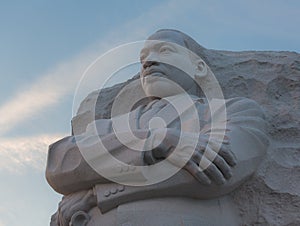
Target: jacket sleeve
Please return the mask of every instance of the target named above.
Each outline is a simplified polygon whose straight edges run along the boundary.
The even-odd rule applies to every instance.
[[[194,189],[194,192],[199,193],[195,196],[202,198],[211,197],[215,197],[226,194],[232,191],[240,185],[246,180],[255,172],[265,155],[269,144],[268,137],[266,131],[266,125],[265,116],[260,106],[255,101],[241,97],[226,100],[224,104],[217,107],[212,111],[207,109],[213,107],[213,100],[210,106],[204,105],[206,116],[204,116],[204,122],[206,123],[200,132],[200,136],[203,135],[211,137],[218,137],[219,134],[225,135],[229,142],[230,143],[221,145],[227,145],[227,147],[236,158],[236,165],[232,167],[232,175],[230,179],[226,180],[224,184],[220,185],[212,184],[208,185],[206,189],[200,186],[199,189]],[[214,150],[216,147],[208,142],[208,146],[217,153],[219,150]],[[216,125],[212,126],[214,120],[216,121]]]
[[[116,134],[112,132],[110,120],[97,120],[95,124],[97,128],[100,132],[97,135],[90,132],[91,128],[88,127],[86,132],[78,136],[72,136],[66,137],[49,146],[46,173],[46,178],[51,187],[57,192],[65,195],[68,194],[85,189],[90,189],[96,184],[110,183],[108,178],[121,177],[133,177],[137,179],[144,179],[138,177],[140,173],[133,170],[128,170],[128,165],[115,165],[106,160],[112,154],[114,158],[121,159],[125,164],[142,165],[142,161],[141,152],[129,149],[117,140]],[[84,151],[93,153],[93,159],[89,159],[94,163],[93,168],[86,160],[86,156],[82,156]],[[112,173],[109,177],[102,177],[98,170],[100,168]],[[141,137],[146,135],[146,131],[138,130],[140,131],[136,131]],[[100,136],[104,146],[99,146],[99,140]],[[105,149],[105,151],[99,149]]]
[[[266,125],[265,116],[262,109],[255,101],[245,98],[233,98],[226,101],[226,108],[222,107],[216,111],[214,117],[218,118],[221,111],[226,111],[226,127],[224,127],[225,131],[220,130],[214,131],[209,125],[209,129],[202,132],[205,134],[210,135],[214,133],[223,132],[229,141],[229,148],[236,158],[237,164],[233,168],[232,178],[225,183],[220,189],[230,192],[253,174],[264,157],[269,145],[269,140],[266,131]]]

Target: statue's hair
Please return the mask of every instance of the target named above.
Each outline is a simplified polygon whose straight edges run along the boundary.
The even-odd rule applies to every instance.
[[[210,63],[206,56],[208,55],[206,53],[207,51],[208,50],[199,44],[192,38],[188,35],[180,31],[173,29],[161,29],[155,32],[156,33],[166,31],[170,31],[178,33],[182,36],[185,46],[188,49],[197,55],[202,59],[210,66]]]

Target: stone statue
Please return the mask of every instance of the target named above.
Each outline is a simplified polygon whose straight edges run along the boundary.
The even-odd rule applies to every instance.
[[[159,30],[148,38],[141,52],[141,62],[140,81],[148,100],[146,104],[141,104],[126,114],[107,119],[101,118],[90,124],[81,134],[63,138],[49,147],[46,175],[48,182],[55,191],[64,195],[57,212],[52,218],[51,225],[63,226],[74,225],[125,225],[149,226],[156,225],[239,225],[241,220],[229,194],[242,184],[253,174],[264,157],[268,146],[265,117],[261,108],[255,101],[242,97],[227,99],[220,105],[218,99],[211,98],[215,92],[207,88],[214,82],[210,79],[213,74],[205,60],[205,56],[196,42],[184,33],[173,30]],[[99,149],[99,136],[108,152],[127,165],[123,166],[114,178],[124,178],[124,184],[103,176],[83,158],[80,145],[95,151]],[[147,170],[139,170],[139,166],[154,166],[165,161],[179,168],[174,175],[157,183],[150,183],[144,186],[135,186],[127,181],[147,177]],[[143,140],[144,151],[136,151],[120,142],[113,125],[114,119],[128,119],[133,134]],[[188,105],[179,113],[174,105],[181,106],[187,102],[183,93],[191,100],[193,106]],[[198,121],[201,126],[198,133],[194,128]],[[112,172],[117,168],[113,165],[109,168]],[[123,135],[127,133],[126,126],[122,130]],[[94,127],[98,134],[91,133]],[[226,113],[226,121],[221,117]],[[171,59],[173,65],[166,63]],[[196,83],[201,83],[201,89]],[[196,113],[198,119],[192,114]]]

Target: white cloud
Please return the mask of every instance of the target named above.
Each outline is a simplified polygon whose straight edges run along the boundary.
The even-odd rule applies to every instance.
[[[37,114],[43,109],[51,107],[55,104],[59,103],[63,96],[73,91],[75,86],[77,82],[80,77],[81,73],[87,65],[86,58],[83,56],[66,63],[62,64],[55,69],[53,73],[49,73],[44,75],[39,79],[38,79],[29,87],[25,87],[24,90],[19,92],[11,99],[5,104],[0,107],[0,135],[11,129],[17,125],[21,122],[25,120],[30,116]]]
[[[61,134],[53,134],[49,135],[43,135],[27,137],[13,138],[0,138],[0,171],[7,171],[13,173],[24,173],[27,169],[43,171],[45,170],[48,146],[52,143],[65,136]]]
[[[18,216],[14,213],[14,209],[13,207],[2,202],[0,208],[0,226],[4,226],[11,225],[8,223],[14,222],[17,217]]]
[[[193,1],[188,2],[171,0],[163,3],[156,7],[150,8],[148,12],[144,12],[138,17],[128,22],[123,27],[115,28],[107,33],[106,37],[99,41],[100,44],[95,45],[90,49],[81,53],[76,57],[56,67],[52,72],[42,75],[29,87],[18,93],[4,105],[0,106],[0,135],[7,132],[29,117],[39,113],[40,111],[58,104],[64,95],[71,94],[75,89],[77,82],[78,82],[87,66],[102,53],[119,44],[128,42],[129,41],[136,41],[144,38],[164,23],[173,20],[193,6]]]

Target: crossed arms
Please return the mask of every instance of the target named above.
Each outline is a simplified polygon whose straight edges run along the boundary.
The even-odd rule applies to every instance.
[[[100,190],[107,186],[116,186],[115,184],[100,175],[92,169],[82,156],[74,139],[72,136],[64,138],[49,147],[46,175],[49,184],[58,192],[65,195],[87,189],[94,188],[95,185],[100,184],[96,190],[98,197],[98,204],[100,208],[104,212],[124,202],[132,201],[143,198],[174,196],[182,196],[198,198],[206,198],[217,197],[233,190],[254,173],[258,165],[263,157],[268,145],[267,137],[265,134],[265,125],[264,116],[259,106],[253,101],[243,98],[235,98],[226,101],[227,113],[227,123],[224,140],[220,140],[208,141],[210,134],[216,132],[208,129],[200,132],[197,147],[195,151],[182,170],[172,177],[165,181],[155,185],[147,186],[143,188],[129,187],[122,194],[123,198],[121,199],[116,196],[108,198],[104,198],[101,194]],[[124,159],[126,163],[134,165],[152,164],[167,157],[172,153],[174,144],[178,141],[179,131],[173,128],[168,128],[166,138],[161,145],[146,153],[142,159],[141,152],[136,152],[127,148],[119,142],[115,134],[111,131],[102,136],[102,141],[111,153],[119,159]],[[212,160],[205,155],[215,151],[215,144],[219,142],[221,148]],[[199,160],[203,158],[212,163],[204,170],[200,170]],[[140,137],[147,137],[150,131],[140,129],[134,132]],[[91,141],[97,139],[97,137],[85,137],[87,133],[82,135],[83,139],[90,140],[90,145],[95,145]],[[102,120],[98,122],[105,127],[109,127],[110,120]],[[156,130],[153,137],[159,137],[161,134],[161,130]],[[187,132],[185,135],[186,139],[193,139],[196,135],[190,136]],[[180,159],[174,158],[171,163],[176,165]],[[207,145],[209,149],[208,153],[203,151]],[[209,106],[201,106],[205,109]]]

